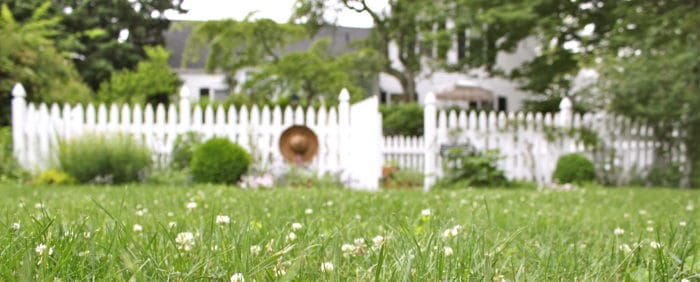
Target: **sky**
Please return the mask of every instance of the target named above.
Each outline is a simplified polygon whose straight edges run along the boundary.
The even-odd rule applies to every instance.
[[[285,22],[289,19],[295,0],[185,0],[182,7],[190,11],[186,14],[179,14],[172,12],[167,12],[166,15],[169,19],[178,20],[209,20],[229,18],[240,20],[244,18],[251,12],[255,12],[254,18],[269,18],[279,22]],[[330,12],[326,14],[327,19],[337,19],[338,24],[342,26],[361,27],[372,27],[372,21],[370,17],[362,13],[358,13],[345,9],[338,13]],[[369,0],[367,4],[374,9],[379,10],[386,6],[387,0]]]

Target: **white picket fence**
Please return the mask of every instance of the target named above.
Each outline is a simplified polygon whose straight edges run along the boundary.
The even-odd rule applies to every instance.
[[[374,131],[370,129],[381,123],[376,97],[350,106],[349,93],[344,89],[339,96],[340,103],[338,107],[314,109],[310,107],[304,109],[300,107],[273,108],[256,106],[224,109],[223,105],[215,108],[209,105],[204,108],[191,105],[189,90],[184,86],[181,91],[179,105],[126,105],[66,105],[27,104],[23,87],[18,84],[13,90],[12,120],[15,156],[24,167],[35,172],[48,168],[55,161],[58,142],[89,133],[119,132],[132,134],[140,138],[151,150],[157,163],[166,164],[169,160],[175,138],[180,134],[190,131],[198,132],[209,138],[214,136],[225,137],[242,146],[256,158],[256,163],[271,170],[283,169],[284,162],[279,150],[279,139],[284,130],[295,125],[305,125],[315,132],[319,140],[319,150],[309,167],[321,174],[328,172],[341,174],[350,185],[358,188],[373,189],[377,187],[379,172],[368,171],[366,166],[377,167],[381,165],[379,147],[373,148],[364,144],[363,137],[379,140],[382,127],[377,127]],[[358,158],[357,150],[378,156],[374,158]]]
[[[395,163],[401,167],[422,171],[425,176],[424,188],[428,190],[443,173],[440,149],[446,145],[468,144],[479,150],[499,150],[501,157],[498,164],[508,178],[549,183],[557,160],[563,153],[582,152],[599,166],[619,176],[617,181],[624,182],[639,174],[645,174],[653,162],[655,148],[668,145],[653,141],[653,132],[642,124],[636,124],[626,118],[599,113],[581,115],[573,113],[569,99],[562,100],[559,113],[547,114],[462,111],[443,111],[436,108],[434,94],[427,94],[424,112],[424,137],[391,136],[383,138],[377,96],[353,105],[349,105],[349,94],[345,90],[340,93],[340,106],[315,110],[311,108],[228,107],[192,107],[187,87],[181,89],[179,105],[96,105],[37,105],[26,102],[24,89],[19,84],[13,89],[12,118],[15,157],[25,168],[36,171],[48,168],[55,158],[57,143],[87,133],[124,132],[140,137],[151,149],[157,162],[165,165],[169,159],[176,135],[191,131],[202,133],[206,137],[226,137],[244,147],[256,157],[257,163],[274,171],[284,169],[285,165],[278,149],[279,138],[283,131],[293,125],[304,125],[312,129],[319,138],[319,150],[310,167],[320,173],[340,173],[352,188],[377,189],[382,163]],[[598,137],[598,146],[585,145],[576,134],[586,131]],[[685,149],[682,145],[671,148],[676,162],[684,163]]]
[[[414,167],[414,163],[403,161],[419,158],[419,151],[423,151],[423,170],[426,176],[425,186],[427,190],[444,172],[442,168],[443,161],[439,149],[444,145],[468,144],[480,151],[497,150],[501,158],[498,164],[509,179],[533,181],[540,183],[550,183],[559,156],[570,153],[581,153],[589,157],[606,174],[614,175],[614,181],[624,183],[639,175],[647,173],[654,161],[654,152],[657,147],[665,145],[653,141],[653,131],[643,124],[638,124],[624,117],[600,113],[573,114],[572,105],[568,98],[563,99],[558,113],[552,114],[513,112],[444,111],[436,108],[434,95],[428,94],[426,101],[424,116],[424,143],[405,142],[403,137],[392,137],[389,147],[402,153],[402,157],[397,159],[402,167]],[[681,144],[672,148],[674,161],[681,164],[685,163],[685,149]],[[595,140],[595,144],[585,144],[581,138],[586,134]],[[679,136],[679,131],[675,130],[674,135]],[[393,145],[399,140],[400,145]]]

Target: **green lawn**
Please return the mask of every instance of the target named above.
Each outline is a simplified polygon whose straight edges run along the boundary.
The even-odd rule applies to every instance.
[[[396,191],[372,193],[320,189],[251,191],[219,186],[175,187],[125,186],[117,187],[46,187],[1,185],[0,194],[0,280],[121,280],[152,281],[175,280],[228,280],[240,272],[246,281],[291,280],[313,281],[328,280],[436,281],[441,280],[611,281],[618,280],[698,281],[700,270],[698,219],[700,215],[700,191],[653,189],[583,189],[571,191],[491,190],[434,191],[428,194],[416,191]]]

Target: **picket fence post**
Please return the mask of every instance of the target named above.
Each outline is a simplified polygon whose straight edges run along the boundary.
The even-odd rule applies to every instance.
[[[179,123],[178,133],[184,133],[190,129],[191,121],[191,104],[190,97],[191,95],[188,86],[182,86],[179,94],[180,98],[179,105],[179,111],[180,116]]]
[[[424,191],[429,191],[431,187],[435,182],[436,174],[436,158],[437,142],[436,104],[435,94],[431,92],[425,97],[424,120],[424,175],[425,173],[424,182]]]
[[[350,134],[349,136],[350,126],[350,108],[349,101],[350,97],[349,93],[347,89],[343,88],[339,95],[338,117],[339,127],[339,168],[345,168],[349,163],[349,146],[352,144],[349,144]],[[349,176],[346,170],[342,172],[344,178]]]
[[[569,127],[571,126],[572,118],[573,114],[572,105],[570,98],[565,96],[561,101],[559,107],[560,110],[558,124],[559,126],[564,128]]]
[[[12,110],[11,115],[13,143],[13,152],[19,163],[26,167],[25,151],[26,152],[24,136],[23,132],[25,127],[26,109],[26,92],[24,88],[20,83],[16,83],[13,88],[11,93],[12,95]]]

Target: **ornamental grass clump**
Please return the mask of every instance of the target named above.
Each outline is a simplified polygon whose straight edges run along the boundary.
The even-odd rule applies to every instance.
[[[233,143],[225,138],[212,138],[195,148],[190,165],[192,177],[195,182],[204,183],[233,184],[238,183],[242,175],[247,171],[251,161],[251,157],[247,151],[238,145]]]
[[[58,164],[59,170],[73,177],[80,183],[102,183],[113,184],[135,182],[140,180],[148,168],[152,165],[151,152],[144,144],[129,134],[87,134],[71,140],[60,142],[58,153]]]

